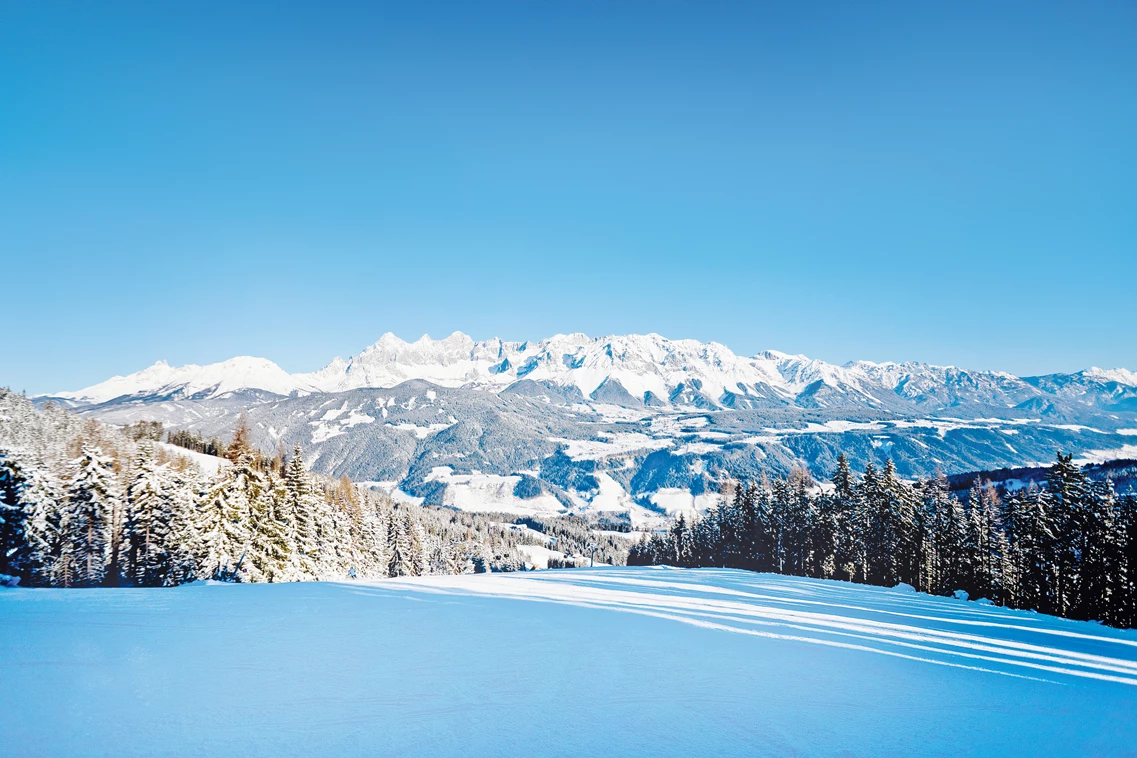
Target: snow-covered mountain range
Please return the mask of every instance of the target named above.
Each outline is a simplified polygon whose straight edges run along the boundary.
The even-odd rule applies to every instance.
[[[842,366],[770,350],[751,357],[738,356],[723,344],[667,339],[655,334],[591,338],[582,334],[558,335],[538,342],[476,341],[459,331],[442,340],[425,337],[409,344],[390,333],[349,360],[338,358],[314,373],[290,374],[264,358],[239,357],[211,365],[171,367],[164,360],[129,376],[118,376],[82,390],[56,393],[54,397],[79,405],[98,404],[125,397],[213,398],[241,390],[259,390],[279,395],[342,392],[357,389],[391,388],[414,378],[443,387],[500,391],[523,379],[580,393],[580,398],[632,407],[756,408],[772,406],[889,408],[904,400],[929,409],[975,403],[1011,407],[1032,401],[1070,400],[1095,407],[1119,406],[1124,410],[1137,410],[1137,373],[1123,369],[1105,370],[1093,368],[1078,373],[1022,378],[1002,372],[972,371],[919,363],[875,363],[860,360]]]
[[[901,475],[912,477],[1050,462],[1059,449],[1089,460],[1137,457],[1137,374],[1121,369],[1027,377],[922,364],[854,362],[841,366],[772,350],[744,358],[721,344],[667,339],[654,334],[590,338],[581,334],[555,336],[538,342],[477,341],[457,332],[446,339],[405,342],[390,334],[348,360],[338,358],[314,373],[290,374],[266,359],[242,357],[207,366],[170,367],[166,362],[77,391],[39,397],[115,424],[151,419],[208,436],[226,437],[245,413],[257,443],[268,450],[300,443],[311,468],[371,483],[400,497],[461,508],[519,513],[617,512],[641,521],[713,504],[722,480],[783,473],[803,465],[818,477],[829,477],[838,454],[845,453],[856,467],[893,458]]]

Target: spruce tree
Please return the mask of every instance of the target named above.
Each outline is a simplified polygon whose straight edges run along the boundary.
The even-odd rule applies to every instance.
[[[221,468],[200,504],[195,519],[195,531],[199,537],[197,562],[200,578],[232,581],[237,579],[238,564],[243,562],[248,537],[247,524],[249,505],[246,477],[234,466]]]
[[[317,578],[319,574],[319,533],[317,518],[319,509],[314,497],[308,474],[303,462],[301,446],[297,442],[292,456],[286,465],[284,473],[285,497],[284,506],[290,530],[289,536],[293,546],[291,571],[294,576],[301,579]]]
[[[392,577],[415,576],[423,574],[423,560],[420,537],[417,527],[409,512],[405,511],[393,513],[389,531],[390,539],[388,549],[390,559],[388,575]]]
[[[195,467],[188,467],[183,469],[172,469],[169,473],[172,491],[171,505],[172,509],[169,531],[170,565],[169,584],[177,584],[194,580],[198,575],[197,557],[200,553],[202,541],[198,530],[199,508],[204,501],[208,491],[208,481]]]
[[[289,534],[290,526],[286,517],[281,517],[286,508],[287,495],[283,484],[279,486],[275,476],[270,472],[262,477],[263,484],[259,491],[250,493],[248,530],[249,534],[247,561],[245,567],[253,581],[281,582],[291,579],[290,571],[293,564],[294,546]]]
[[[1089,478],[1072,462],[1072,455],[1064,455],[1059,452],[1056,463],[1047,474],[1044,502],[1046,509],[1053,519],[1053,551],[1055,575],[1054,580],[1054,604],[1057,614],[1084,618],[1085,609],[1081,591],[1085,579],[1081,576],[1084,541],[1087,533],[1093,530],[1092,525],[1086,523],[1090,509],[1087,504],[1090,498]]]
[[[1046,500],[1039,489],[1033,484],[1028,488],[1007,498],[1003,511],[1004,530],[1008,538],[1012,576],[1011,596],[1014,606],[1050,613],[1055,605],[1053,590],[1056,568],[1053,560],[1055,537],[1046,507]]]
[[[6,450],[0,450],[0,575],[17,576],[26,581],[31,564],[31,559],[26,532],[26,516],[21,495],[25,485],[25,478],[21,468]]]
[[[858,490],[845,455],[841,454],[838,458],[837,466],[832,479],[834,490],[830,499],[830,509],[834,530],[834,550],[835,578],[853,581],[858,577],[861,558],[858,548],[859,540],[858,517],[864,511],[858,504]]]
[[[24,536],[28,560],[25,569],[29,584],[42,586],[57,584],[55,573],[64,550],[65,535],[61,530],[62,509],[65,497],[62,484],[53,470],[46,465],[42,459],[33,458],[25,471],[25,478],[19,494],[20,504],[24,512]]]
[[[1119,551],[1121,570],[1119,575],[1120,593],[1117,603],[1119,609],[1118,625],[1125,627],[1137,627],[1137,496],[1127,495],[1119,498],[1115,526],[1119,541]]]
[[[94,586],[103,583],[106,573],[113,515],[117,507],[119,497],[111,462],[98,447],[84,442],[79,457],[72,462],[73,473],[67,495],[66,518],[67,551],[64,557],[67,565],[64,569],[65,585]]]
[[[161,586],[174,583],[173,550],[171,528],[174,521],[174,507],[172,486],[166,466],[157,466],[152,452],[147,446],[140,446],[134,462],[133,476],[127,492],[127,506],[123,537],[126,549],[125,574],[129,582],[138,586]]]

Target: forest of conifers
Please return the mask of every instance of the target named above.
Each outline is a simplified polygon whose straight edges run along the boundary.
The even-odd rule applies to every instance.
[[[690,522],[681,517],[667,533],[645,538],[631,549],[628,565],[720,566],[889,586],[905,583],[921,591],[943,596],[959,591],[1001,605],[1125,627],[1137,626],[1137,497],[1116,495],[1110,482],[1093,481],[1067,456],[1060,454],[1044,485],[1001,494],[995,487],[977,480],[966,499],[951,496],[945,477],[910,484],[898,478],[890,461],[878,470],[870,463],[858,478],[841,456],[830,487],[819,492],[805,473],[764,484],[739,484],[723,505]]]
[[[288,456],[267,457],[249,445],[246,431],[239,428],[221,458],[213,458],[217,472],[210,474],[157,441],[154,428],[120,429],[81,419],[56,406],[38,410],[25,397],[0,389],[0,574],[25,586],[169,586],[200,579],[264,582],[378,577],[522,569],[526,564],[516,548],[524,540],[487,517],[393,502],[382,494],[307,472],[299,447]]]

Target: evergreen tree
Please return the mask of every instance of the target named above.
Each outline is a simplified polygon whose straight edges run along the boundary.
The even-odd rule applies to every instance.
[[[670,531],[670,564],[676,566],[687,566],[691,552],[689,529],[686,520],[685,515],[681,513]]]
[[[316,578],[319,574],[319,531],[318,518],[321,509],[315,501],[308,473],[304,466],[301,447],[297,442],[291,458],[285,466],[284,477],[285,492],[284,509],[290,530],[289,537],[293,547],[291,566],[292,575],[300,579]]]
[[[1055,538],[1042,494],[1036,486],[1032,485],[1026,490],[1006,498],[1003,510],[1003,529],[1007,537],[1010,554],[1009,562],[1011,581],[1008,589],[1011,603],[1016,606],[1050,613],[1055,605],[1053,590],[1056,569],[1053,560]]]
[[[884,536],[878,533],[879,521],[877,514],[878,504],[881,497],[881,490],[877,472],[870,459],[866,464],[864,471],[855,493],[855,512],[851,523],[850,537],[855,545],[856,571],[852,581],[867,583],[872,582],[877,572],[878,557],[871,558],[874,565],[870,565],[870,553],[878,549]]]
[[[949,544],[952,519],[952,505],[955,501],[951,497],[947,479],[941,474],[934,478],[920,483],[917,494],[918,500],[917,510],[919,514],[918,537],[920,541],[920,582],[917,588],[923,591],[941,594],[951,591],[953,552]]]
[[[24,475],[19,464],[5,451],[0,449],[0,574],[19,577],[26,580],[31,563],[30,547],[26,532],[26,515],[23,505],[21,494],[25,486]]]
[[[287,491],[271,472],[261,478],[259,490],[249,492],[249,508],[247,558],[245,568],[253,581],[280,582],[290,580],[295,550],[290,536],[291,526],[287,517],[281,518],[287,507]]]
[[[198,576],[197,556],[201,553],[202,539],[198,532],[200,507],[208,495],[208,483],[204,476],[194,468],[169,470],[172,492],[171,503],[172,509],[169,530],[169,551],[170,571],[167,583],[174,585],[193,580]]]
[[[423,560],[421,542],[417,526],[408,511],[393,512],[389,531],[390,539],[388,552],[390,556],[388,575],[392,577],[415,576],[422,574]]]
[[[1121,567],[1119,574],[1119,596],[1116,603],[1118,610],[1117,625],[1124,627],[1137,627],[1137,496],[1128,495],[1119,498],[1115,528],[1119,543],[1119,556]]]
[[[172,486],[166,466],[156,466],[152,452],[147,446],[140,446],[134,462],[133,476],[127,492],[127,506],[123,537],[126,548],[125,575],[129,582],[138,586],[161,586],[175,583],[176,576],[171,529],[175,519]]]
[[[858,519],[864,510],[858,503],[859,492],[844,454],[838,457],[836,469],[832,478],[834,489],[829,501],[829,510],[835,531],[834,536],[834,577],[851,581],[856,580],[859,576],[863,582],[863,574],[859,569],[863,562],[859,549],[860,523]]]
[[[24,537],[27,543],[28,562],[25,569],[29,583],[40,585],[56,585],[55,574],[63,548],[65,537],[60,528],[64,496],[63,487],[58,477],[41,459],[33,458],[24,473],[25,478],[19,494],[20,504],[24,511]]]
[[[246,477],[235,466],[220,469],[217,476],[202,501],[195,518],[195,530],[199,538],[197,562],[199,578],[225,580],[233,580],[237,578],[238,565],[243,563],[248,536],[247,523],[249,507]]]
[[[1088,618],[1082,591],[1087,579],[1082,574],[1086,539],[1096,528],[1088,522],[1092,515],[1090,484],[1088,478],[1072,461],[1072,456],[1059,453],[1056,464],[1048,471],[1044,500],[1046,509],[1053,519],[1054,534],[1053,549],[1055,575],[1054,580],[1054,608],[1059,615]]]
[[[119,497],[111,462],[98,447],[84,443],[80,456],[72,462],[73,473],[67,495],[64,524],[68,546],[61,558],[66,564],[62,570],[65,586],[95,586],[102,583],[106,574],[113,516],[117,508]]]

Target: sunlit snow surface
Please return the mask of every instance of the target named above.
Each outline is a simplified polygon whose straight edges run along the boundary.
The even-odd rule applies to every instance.
[[[1137,745],[1137,633],[894,590],[725,570],[638,568],[438,577],[367,584],[195,585],[166,590],[0,590],[0,693],[0,755],[399,755],[529,756],[550,755],[952,755],[1133,755]]]

